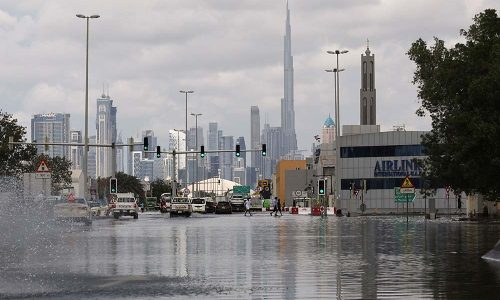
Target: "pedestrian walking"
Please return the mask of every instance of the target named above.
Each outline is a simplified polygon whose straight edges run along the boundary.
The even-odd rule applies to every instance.
[[[251,202],[250,204],[250,199],[247,198],[245,201],[244,206],[245,204],[245,217],[248,211],[249,215],[250,214],[251,217],[252,215],[250,210]]]
[[[276,203],[277,210],[275,214],[275,216],[277,216],[277,212],[279,212],[282,217],[281,204],[279,198],[277,200],[277,205]]]
[[[270,214],[272,217],[273,213],[277,213],[278,209],[277,207],[278,203],[278,198],[276,197],[274,197],[272,201],[273,209],[273,210]]]

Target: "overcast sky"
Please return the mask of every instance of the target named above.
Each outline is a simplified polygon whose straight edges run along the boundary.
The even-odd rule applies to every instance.
[[[223,0],[61,1],[0,1],[0,108],[14,115],[29,130],[31,116],[36,113],[61,112],[71,114],[71,129],[84,130],[85,72],[85,20],[77,18],[74,14],[98,14],[102,17],[90,21],[89,104],[89,134],[95,134],[95,101],[102,93],[104,83],[118,110],[117,125],[124,139],[146,129],[153,129],[163,147],[167,146],[169,128],[185,128],[185,98],[178,90],[189,89],[196,91],[189,96],[188,112],[204,114],[197,119],[207,135],[208,122],[216,120],[225,135],[244,136],[249,145],[250,125],[250,106],[256,105],[260,107],[262,125],[267,120],[273,126],[280,125],[280,100],[283,96],[283,39],[285,28],[286,0]],[[323,70],[333,67],[335,56],[325,54],[327,50],[346,49],[350,52],[340,57],[340,67],[345,69],[340,78],[341,125],[359,123],[360,55],[365,52],[367,39],[375,57],[377,102],[377,120],[383,131],[392,130],[393,125],[405,125],[407,130],[430,130],[430,119],[415,116],[419,103],[415,86],[411,83],[415,66],[405,54],[412,42],[419,38],[429,41],[436,36],[446,41],[448,46],[460,41],[459,30],[471,26],[474,15],[488,8],[498,8],[497,0],[367,0],[363,1],[341,0],[290,0],[295,94],[296,127],[299,149],[310,150],[314,135],[320,134],[322,125],[330,112],[333,118],[333,75]],[[194,117],[188,116],[189,127],[194,126]]]

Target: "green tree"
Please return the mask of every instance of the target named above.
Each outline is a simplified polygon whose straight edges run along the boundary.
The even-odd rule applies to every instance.
[[[152,191],[152,196],[158,198],[156,199],[160,199],[161,194],[166,193],[172,193],[172,189],[170,184],[166,183],[165,181],[160,179],[153,180],[150,184]]]
[[[137,197],[144,201],[145,196],[143,187],[139,179],[133,176],[126,174],[122,172],[117,172],[115,176],[117,179],[117,187],[119,193],[127,193],[131,192]],[[107,198],[110,192],[109,187],[110,189],[110,177],[101,177],[97,179],[97,191],[98,197],[102,199]]]
[[[26,128],[17,124],[18,120],[13,118],[12,115],[0,110],[0,174],[6,176],[18,176],[24,172],[32,172],[31,166],[30,162],[36,157],[36,148],[32,145],[26,144],[13,146],[12,150],[8,146],[9,137],[13,137],[13,141],[21,141],[26,142]]]
[[[478,192],[491,199],[497,197],[500,190],[498,175],[500,168],[500,20],[495,9],[488,9],[474,17],[474,22],[468,30],[461,30],[460,35],[464,37],[466,43],[458,43],[449,49],[445,47],[445,42],[434,37],[434,44],[429,47],[421,38],[414,42],[408,52],[409,58],[417,64],[413,82],[417,87],[421,105],[416,114],[422,116],[428,113],[432,121],[432,130],[423,137],[422,143],[425,147],[428,157],[423,164],[423,176],[432,189],[449,184],[455,191],[464,191],[468,194]]]

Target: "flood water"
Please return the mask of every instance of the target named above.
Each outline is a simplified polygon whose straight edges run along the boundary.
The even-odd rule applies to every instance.
[[[257,213],[250,217],[245,217],[241,214],[225,215],[195,215],[190,218],[172,218],[159,214],[141,214],[138,220],[124,218],[117,221],[107,218],[94,220],[92,226],[44,223],[20,231],[1,241],[0,270],[0,298],[75,299],[160,299],[165,298],[188,299],[256,299],[420,299],[424,298],[463,299],[500,299],[500,264],[481,259],[482,255],[492,248],[500,237],[500,223],[482,224],[441,220],[424,222],[423,216],[411,218],[407,230],[406,217],[354,217],[348,218],[299,216],[286,214],[282,217],[272,217],[265,213]]]

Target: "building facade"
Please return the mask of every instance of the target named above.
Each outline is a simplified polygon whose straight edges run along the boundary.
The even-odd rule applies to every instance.
[[[361,204],[365,203],[366,213],[386,213],[403,212],[406,204],[397,200],[398,191],[405,177],[409,176],[416,189],[415,200],[410,203],[410,211],[423,212],[426,207],[432,206],[440,211],[447,211],[448,208],[456,210],[456,201],[448,202],[445,189],[440,188],[432,198],[433,205],[428,205],[430,198],[425,202],[424,194],[419,193],[424,184],[421,179],[421,169],[418,161],[425,159],[424,148],[421,144],[422,136],[426,131],[392,131],[388,132],[375,132],[359,134],[347,134],[339,138],[340,156],[337,178],[337,187],[340,191],[340,199],[334,206],[352,212],[361,212]]]
[[[113,105],[113,100],[107,95],[103,94],[97,101],[96,126],[96,144],[108,145],[112,143],[116,143],[117,134],[116,119],[117,109]],[[112,158],[112,149],[108,147],[96,147],[96,177],[108,177],[112,175],[112,169],[113,165]]]
[[[71,170],[81,170],[82,168],[83,156],[83,147],[81,146],[71,146],[70,149],[70,157],[72,164],[71,168],[73,169]],[[70,131],[70,142],[73,143],[83,143],[83,141],[82,132],[78,130],[74,130]]]
[[[32,141],[52,143],[69,143],[70,139],[70,114],[60,113],[49,113],[45,114],[34,114],[31,120],[31,137]],[[41,145],[36,145],[37,153],[47,155],[51,157],[55,157],[57,156],[70,158],[70,146],[54,145],[47,146]]]

